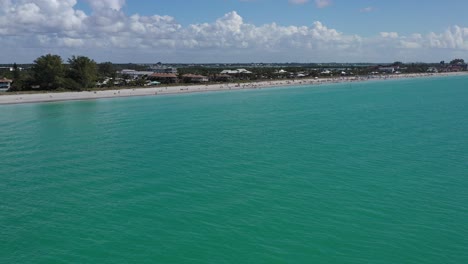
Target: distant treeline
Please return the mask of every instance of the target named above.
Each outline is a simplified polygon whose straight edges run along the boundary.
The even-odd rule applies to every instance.
[[[8,78],[13,80],[11,91],[34,90],[81,90],[93,88],[99,84],[111,87],[117,84],[116,80],[121,79],[125,80],[127,76],[121,76],[117,73],[123,69],[148,70],[150,64],[116,64],[109,62],[97,63],[92,59],[85,56],[73,56],[65,61],[58,55],[47,54],[36,59],[33,64],[11,65],[0,65],[0,78]],[[371,74],[381,67],[394,67],[403,73],[423,73],[433,69],[444,70],[451,69],[450,66],[457,65],[463,65],[462,69],[466,70],[466,65],[463,59],[455,59],[448,63],[442,61],[438,63],[408,63],[396,62],[389,64],[377,64],[359,63],[355,64],[329,63],[324,64],[312,63],[273,63],[265,64],[261,63],[241,64],[173,64],[169,66],[178,68],[178,75],[191,74],[197,74],[210,77],[218,75],[224,69],[248,68],[252,73],[247,76],[243,76],[241,80],[259,80],[285,78],[295,78],[299,76],[315,77],[322,76],[324,69],[332,73],[327,76],[331,76],[345,72],[354,76]],[[117,85],[143,85],[146,80],[132,80],[131,84],[126,81]],[[281,68],[283,74],[278,74]],[[233,81],[236,81],[235,75]]]

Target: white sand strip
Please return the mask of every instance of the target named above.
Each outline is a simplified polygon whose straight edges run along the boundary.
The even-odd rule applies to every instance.
[[[247,89],[256,89],[272,87],[285,86],[314,85],[330,83],[351,82],[355,82],[373,80],[397,79],[438,76],[468,75],[468,72],[461,72],[457,73],[418,74],[381,75],[377,75],[368,77],[339,77],[329,78],[307,79],[283,80],[254,82],[244,83],[213,84],[207,85],[196,85],[166,86],[162,85],[157,87],[98,91],[66,92],[50,92],[26,94],[14,93],[0,93],[0,104],[8,104],[29,103],[62,101],[75,100],[85,100],[105,98],[110,98],[136,96],[143,96],[172,94],[202,92],[211,91],[221,91]]]

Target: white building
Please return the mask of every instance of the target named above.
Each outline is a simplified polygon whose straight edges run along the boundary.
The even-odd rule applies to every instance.
[[[157,66],[152,65],[154,66],[150,66],[150,69],[155,73],[162,73],[177,74],[178,72],[177,68],[171,67],[159,66],[155,65]]]
[[[1,79],[0,80],[0,91],[6,91],[10,89],[11,87],[12,80],[3,78]]]
[[[120,71],[120,74],[125,75],[127,75],[134,79],[136,79],[140,78],[144,76],[148,76],[154,73],[155,72],[149,71],[139,71],[127,69],[123,69],[125,70]]]
[[[223,74],[249,74],[253,73],[245,69],[238,69],[236,70],[224,70],[220,73]]]

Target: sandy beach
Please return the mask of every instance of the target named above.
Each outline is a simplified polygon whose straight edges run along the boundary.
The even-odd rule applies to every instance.
[[[212,84],[206,85],[191,85],[169,86],[160,85],[156,87],[130,88],[111,90],[88,91],[74,92],[50,92],[26,94],[14,93],[0,93],[0,104],[16,104],[27,103],[50,102],[76,100],[86,100],[138,96],[152,96],[172,94],[177,94],[201,92],[238,90],[247,89],[258,89],[274,87],[314,85],[349,82],[359,82],[377,80],[399,79],[412,78],[433,77],[467,75],[468,72],[452,72],[450,73],[406,74],[392,75],[380,75],[353,77],[343,77],[323,78],[282,80],[239,83]]]

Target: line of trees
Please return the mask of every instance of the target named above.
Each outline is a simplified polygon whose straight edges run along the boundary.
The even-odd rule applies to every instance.
[[[106,62],[98,64],[93,60],[84,56],[72,56],[65,63],[59,55],[46,54],[36,59],[32,65],[28,65],[28,69],[22,71],[15,63],[13,66],[13,71],[6,73],[3,77],[13,78],[11,91],[32,90],[30,89],[43,90],[81,90],[94,88],[99,82],[100,86],[112,87],[116,85],[133,86],[141,86],[145,85],[146,79],[142,78],[128,82],[129,76],[117,76],[116,69],[123,69],[147,70],[147,66],[134,64],[114,64],[110,62]],[[290,78],[296,74],[301,73],[305,73],[309,77],[313,77],[320,76],[320,69],[331,69],[336,74],[340,74],[342,70],[332,69],[338,67],[342,67],[346,68],[346,72],[355,75],[367,75],[377,70],[381,65],[345,66],[329,65],[306,64],[302,65],[289,65],[262,67],[252,67],[248,69],[254,73],[244,77],[234,76],[234,80],[244,79],[253,80],[260,80],[280,78]],[[454,70],[458,68],[465,71],[467,67],[463,59],[454,59],[447,65],[444,60],[439,63],[411,63],[407,64],[397,61],[390,66],[398,66],[400,71],[407,73],[420,73],[427,72],[430,67],[437,68],[442,71]],[[179,69],[179,76],[189,73],[194,74],[200,74],[214,78],[226,67],[206,67],[202,65],[196,66],[191,65],[189,66],[182,65]],[[277,74],[280,68],[286,71],[289,74]],[[117,82],[117,79],[123,79],[123,82]]]
[[[67,90],[81,90],[95,87],[98,80],[103,77],[115,75],[115,70],[113,64],[109,62],[98,64],[93,60],[84,56],[73,56],[65,63],[59,55],[47,54],[36,59],[30,69],[26,71],[21,71],[14,63],[13,70],[13,78],[14,82],[12,86],[12,90],[17,91],[33,89],[50,90],[66,89]]]

